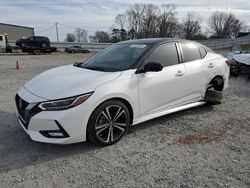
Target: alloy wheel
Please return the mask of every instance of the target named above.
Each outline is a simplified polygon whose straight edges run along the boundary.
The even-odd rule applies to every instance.
[[[128,120],[127,115],[125,109],[122,107],[118,105],[111,105],[103,109],[97,118],[95,124],[95,130],[97,138],[102,142],[107,143],[112,143],[116,141],[122,137],[124,132],[125,131],[128,124]]]

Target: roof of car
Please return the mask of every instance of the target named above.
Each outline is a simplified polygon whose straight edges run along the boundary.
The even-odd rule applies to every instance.
[[[139,39],[131,40],[120,42],[120,44],[158,44],[164,42],[173,42],[186,41],[188,40],[173,38],[148,38],[146,39]]]

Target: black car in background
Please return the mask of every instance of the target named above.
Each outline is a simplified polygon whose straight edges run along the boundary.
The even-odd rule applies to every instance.
[[[43,48],[50,47],[50,41],[48,37],[40,36],[32,36],[26,39],[20,39],[16,41],[16,45],[22,48],[24,48],[28,46],[34,46]]]
[[[26,52],[31,53],[35,55],[39,55],[47,53],[55,52],[58,49],[50,46],[50,41],[48,37],[40,36],[32,36],[26,39],[20,39],[16,41],[16,46],[20,47],[23,52]]]
[[[65,52],[72,53],[89,53],[89,50],[81,47],[82,46],[70,46],[72,47],[65,48]]]

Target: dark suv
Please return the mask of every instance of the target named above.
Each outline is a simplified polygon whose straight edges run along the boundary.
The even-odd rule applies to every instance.
[[[28,46],[35,46],[45,48],[50,46],[50,41],[48,37],[40,36],[32,36],[26,39],[20,39],[16,41],[16,45],[22,47],[20,48],[24,48]]]

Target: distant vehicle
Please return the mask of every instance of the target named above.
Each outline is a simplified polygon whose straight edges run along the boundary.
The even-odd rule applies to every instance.
[[[89,50],[81,47],[82,46],[70,46],[72,47],[65,48],[65,52],[72,53],[89,53]]]
[[[228,54],[228,58],[231,62],[230,67],[230,72],[232,76],[238,76],[241,74],[249,74],[250,76],[250,47],[248,50],[244,51],[242,49],[240,45],[236,44],[232,47],[231,51]]]
[[[16,41],[16,45],[20,47],[21,48],[23,52],[33,53],[35,55],[39,55],[45,53],[50,53],[56,51],[57,48],[53,47],[50,46],[50,41],[48,37],[40,36],[32,36],[26,39],[20,39]]]
[[[49,46],[50,46],[50,41],[48,37],[40,36],[32,36],[26,39],[20,39],[16,41],[16,45],[21,47],[22,48],[26,47],[27,46],[37,46],[45,48]]]
[[[6,53],[10,52],[11,54],[12,50],[8,42],[7,35],[8,34],[0,34],[0,52],[5,53]]]

